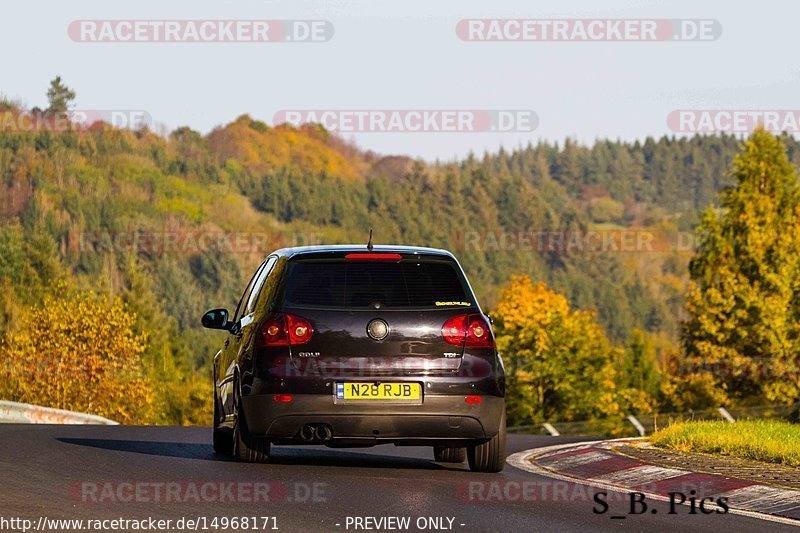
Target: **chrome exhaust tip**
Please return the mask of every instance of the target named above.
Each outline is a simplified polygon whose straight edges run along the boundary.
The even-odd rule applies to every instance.
[[[314,440],[316,433],[314,426],[310,424],[305,424],[301,429],[299,433],[300,439],[307,442]]]
[[[328,425],[322,424],[317,426],[316,425],[315,435],[317,440],[324,442],[329,441],[332,437],[332,430]]]

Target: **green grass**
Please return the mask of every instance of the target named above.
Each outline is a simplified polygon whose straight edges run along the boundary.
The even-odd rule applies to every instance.
[[[677,423],[653,434],[649,439],[655,446],[679,450],[723,455],[786,465],[800,467],[800,425],[776,420],[742,420],[734,423],[722,421],[698,421]]]

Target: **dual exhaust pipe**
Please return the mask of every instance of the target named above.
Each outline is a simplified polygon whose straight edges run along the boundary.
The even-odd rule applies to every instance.
[[[333,435],[331,427],[326,424],[306,424],[299,430],[299,437],[304,442],[326,442],[330,440]]]

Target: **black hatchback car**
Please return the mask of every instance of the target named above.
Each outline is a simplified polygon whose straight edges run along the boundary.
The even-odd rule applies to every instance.
[[[456,258],[448,251],[417,247],[348,245],[287,248],[270,254],[253,275],[232,317],[223,309],[210,310],[202,318],[203,327],[228,331],[224,346],[214,357],[214,448],[218,453],[233,454],[245,462],[269,462],[271,444],[322,444],[332,447],[356,447],[387,443],[432,446],[437,462],[460,462],[467,460],[472,471],[499,472],[505,462],[505,375],[488,316],[483,313]]]

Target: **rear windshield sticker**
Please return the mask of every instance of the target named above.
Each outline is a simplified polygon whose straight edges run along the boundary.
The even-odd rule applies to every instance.
[[[451,301],[436,301],[435,304],[437,306],[471,306],[471,303],[467,302]]]

